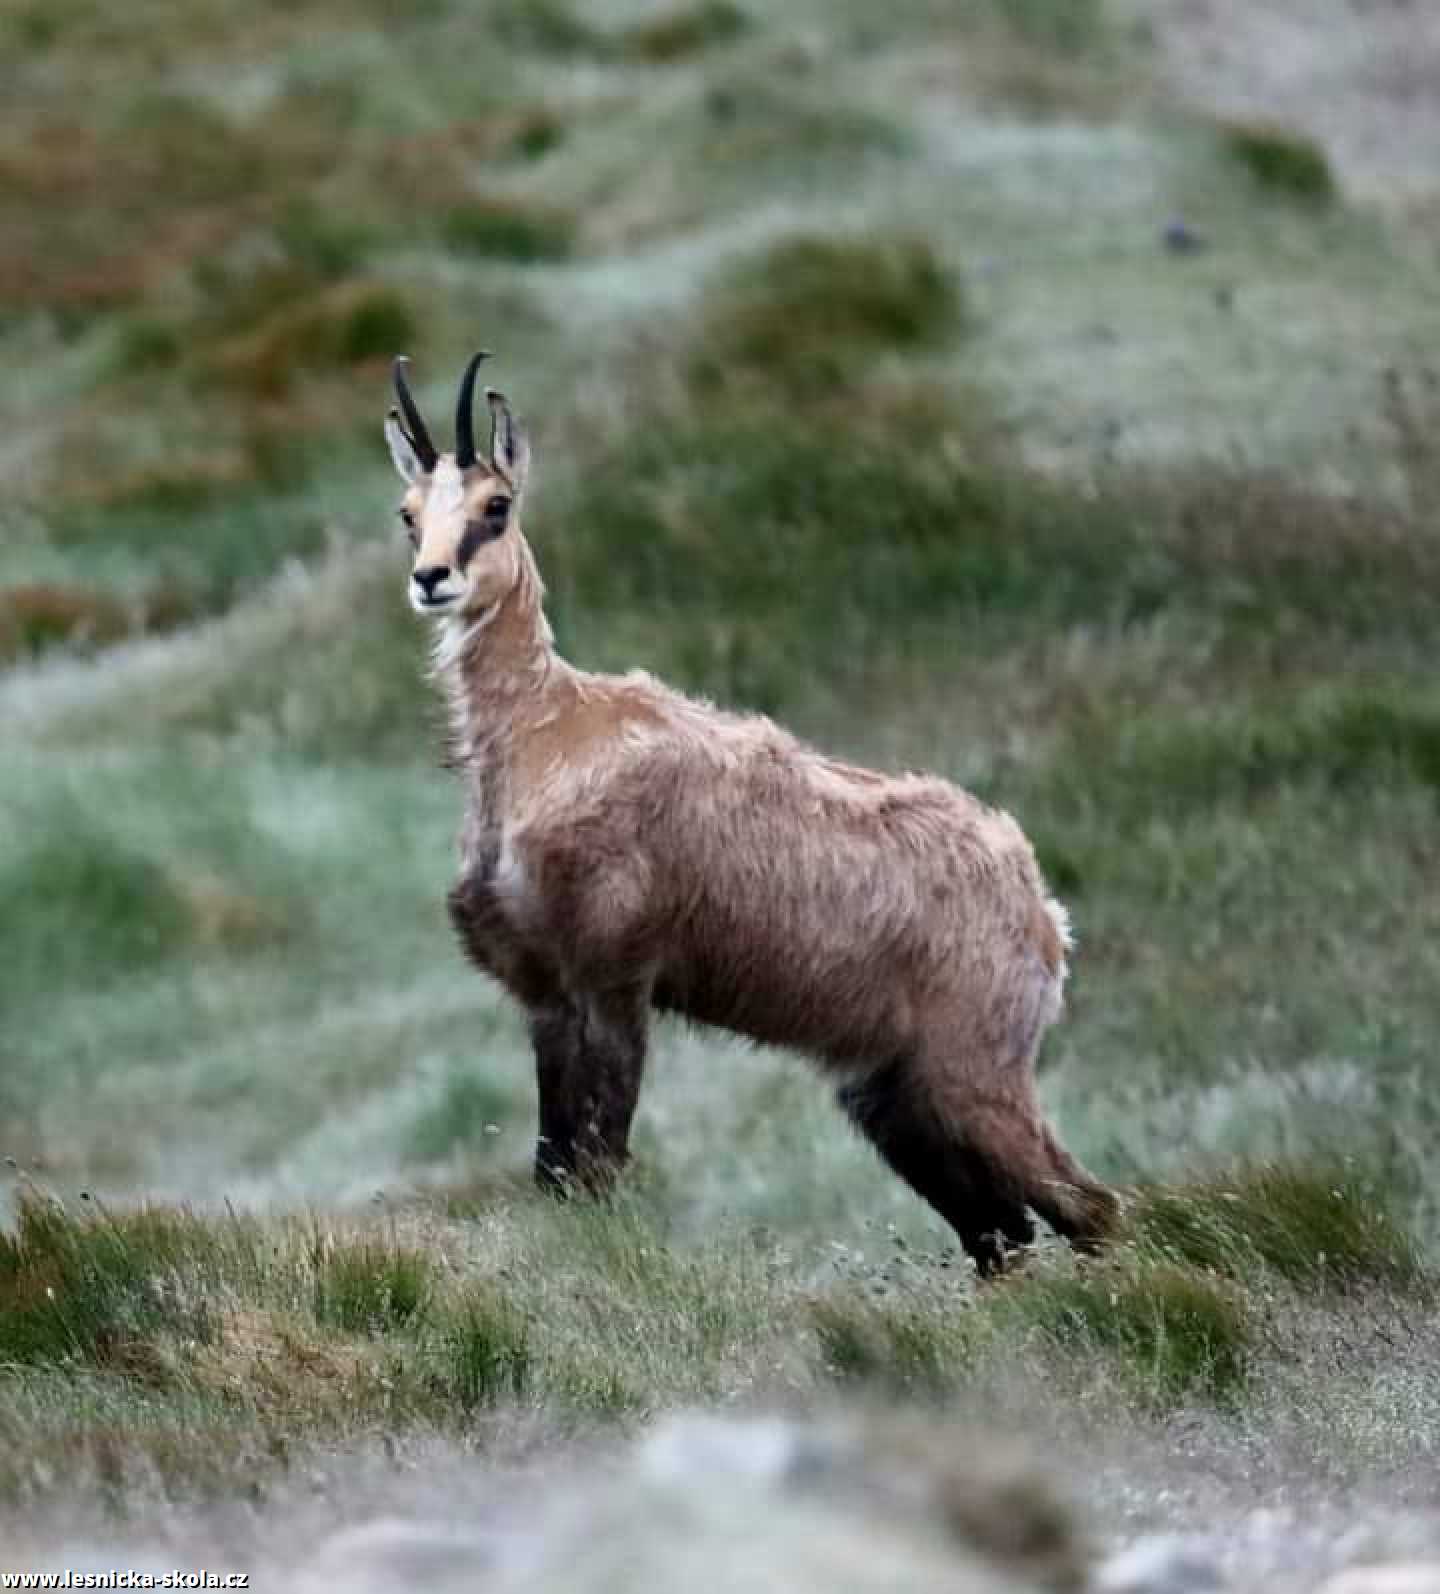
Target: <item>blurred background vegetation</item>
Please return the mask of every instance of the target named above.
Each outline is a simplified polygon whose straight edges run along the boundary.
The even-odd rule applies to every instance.
[[[769,711],[850,756],[948,773],[1019,816],[1079,928],[1071,1016],[1050,1042],[1045,1090],[1072,1146],[1112,1180],[1171,1178],[1249,1158],[1348,1159],[1422,1236],[1440,1213],[1434,1156],[1440,877],[1440,388],[1421,356],[1440,345],[1440,185],[1415,150],[1435,146],[1440,42],[1413,9],[1133,0],[792,0],[421,0],[255,0],[14,0],[0,15],[7,84],[0,206],[0,1151],[56,1189],[284,1206],[426,1191],[449,1212],[517,1202],[534,1116],[521,1025],[453,949],[442,909],[460,793],[436,768],[439,738],[380,429],[392,353],[409,352],[438,432],[465,355],[480,345],[534,433],[537,467],[527,515],[562,648],[585,667],[648,667],[687,688]],[[662,1030],[638,1133],[646,1209],[682,1242],[730,1221],[783,1236],[803,1273],[824,1246],[942,1245],[935,1223],[855,1142],[804,1069],[716,1038]],[[829,1324],[826,1355],[874,1360],[874,1325]],[[316,1322],[349,1312],[316,1253]]]

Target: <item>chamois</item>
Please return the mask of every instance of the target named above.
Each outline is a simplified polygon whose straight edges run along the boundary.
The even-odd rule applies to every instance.
[[[1065,912],[1046,892],[1031,848],[1014,820],[937,777],[879,774],[824,756],[763,717],[732,714],[676,693],[640,671],[617,677],[583,673],[558,657],[543,610],[541,577],[519,523],[530,451],[504,395],[488,388],[489,456],[476,452],[472,401],[481,352],[468,361],[458,393],[455,453],[437,453],[397,359],[386,438],[406,491],[399,511],[415,551],[408,589],[413,608],[440,621],[433,663],[449,703],[453,762],[466,784],[459,881],[449,895],[450,916],[467,955],[524,1006],[535,1053],[540,1114],[534,1176],[543,1187],[605,1191],[626,1159],[653,1007],[810,1055],[835,1078],[840,1105],[893,1169],[951,1224],[983,1276],[1035,1238],[1028,1207],[1080,1249],[1098,1246],[1115,1220],[1117,1200],[1064,1150],[1039,1107],[1033,1069],[1042,1034],[1060,1013],[1069,939]]]

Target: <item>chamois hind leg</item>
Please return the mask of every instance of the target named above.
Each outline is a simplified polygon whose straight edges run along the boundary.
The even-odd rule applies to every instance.
[[[964,1104],[963,1114],[966,1137],[1049,1226],[1078,1250],[1096,1251],[1113,1229],[1120,1209],[1116,1195],[1088,1173],[1064,1148],[1044,1116],[1032,1083],[1023,1078],[1012,1091]]]
[[[629,1157],[629,1134],[643,1076],[648,1024],[648,992],[641,986],[586,993],[532,1013],[531,1028],[535,1048],[540,1099],[540,1142],[537,1148],[536,1177],[543,1186],[564,1190],[577,1183],[598,1194],[608,1189]]]
[[[945,1123],[914,1079],[910,1063],[902,1060],[885,1066],[838,1092],[840,1104],[890,1167],[951,1225],[983,1278],[1003,1270],[1008,1250],[1029,1245],[1035,1234],[1023,1201],[991,1162]]]

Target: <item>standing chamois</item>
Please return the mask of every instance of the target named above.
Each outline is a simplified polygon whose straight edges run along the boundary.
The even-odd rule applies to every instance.
[[[536,564],[518,523],[528,465],[528,442],[502,394],[486,389],[491,423],[488,457],[476,452],[472,409],[479,353],[467,365],[459,391],[454,455],[437,454],[398,361],[386,439],[406,489],[400,511],[415,552],[408,594],[416,611],[440,619],[434,668],[449,700],[453,760],[466,785],[460,876],[448,903],[467,954],[524,1005],[534,1045],[540,1106],[535,1175],[542,1186],[604,1190],[626,1159],[653,1007],[809,1054],[836,1078],[840,1103],[886,1161],[950,1223],[984,1275],[1035,1235],[1027,1207],[1078,1247],[1095,1247],[1114,1222],[1117,1200],[1061,1147],[1037,1101],[1033,1064],[1044,1032],[1061,1010],[1068,940],[1065,912],[1047,894],[1029,843],[1011,818],[936,777],[882,775],[823,756],[762,717],[730,714],[677,694],[644,673],[603,677],[575,670],[555,653]]]

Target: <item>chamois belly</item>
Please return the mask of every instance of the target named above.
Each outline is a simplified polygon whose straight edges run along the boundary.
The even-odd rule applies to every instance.
[[[867,1014],[862,1024],[847,1026],[820,986],[806,987],[761,976],[748,976],[742,970],[710,960],[664,969],[654,987],[654,1006],[694,1022],[727,1030],[763,1044],[787,1047],[827,1057],[867,1061],[897,1048],[886,1041],[887,1026],[876,1023],[874,1014]]]
[[[906,1048],[910,1040],[910,1020],[920,959],[912,937],[874,938],[856,921],[826,927],[825,933],[806,936],[792,915],[758,913],[750,923],[728,925],[720,934],[713,920],[693,924],[675,938],[659,970],[654,991],[655,1006],[701,1023],[727,1029],[765,1044],[785,1046],[838,1059],[865,1061]]]
[[[688,910],[668,936],[655,991],[656,1005],[761,1041],[814,1053],[839,1062],[863,1062],[905,1053],[916,1045],[922,1024],[980,1022],[1011,1007],[1018,983],[1045,977],[1036,937],[1050,924],[1026,849],[1011,853],[976,842],[973,828],[933,838],[926,849],[905,846],[893,835],[865,833],[857,827],[822,837],[797,827],[783,836],[774,825],[768,848],[697,852],[694,876],[686,881]],[[1019,836],[1008,821],[996,822],[1000,841]]]

